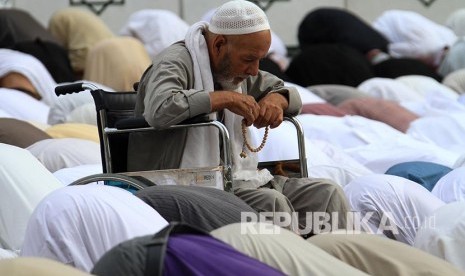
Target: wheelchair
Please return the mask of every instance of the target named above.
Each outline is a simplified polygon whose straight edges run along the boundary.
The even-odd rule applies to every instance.
[[[95,102],[97,121],[97,125],[100,143],[103,173],[86,176],[73,182],[69,185],[82,185],[103,180],[105,185],[117,186],[131,191],[135,191],[159,184],[157,180],[150,177],[151,175],[174,176],[189,173],[193,174],[201,172],[205,174],[212,170],[222,183],[220,188],[226,191],[232,192],[232,160],[231,143],[228,131],[223,123],[217,120],[212,120],[206,115],[200,115],[163,130],[155,129],[148,124],[143,117],[134,117],[134,111],[137,95],[136,91],[118,92],[111,92],[103,90],[89,82],[78,82],[58,85],[55,89],[55,95],[60,96],[73,93],[82,93],[89,90]],[[221,162],[218,167],[208,168],[201,168],[128,172],[127,167],[127,154],[129,137],[130,133],[136,132],[159,131],[167,131],[178,128],[191,128],[193,127],[214,127],[218,129],[222,153]],[[303,129],[298,120],[292,117],[285,117],[284,120],[291,122],[296,129],[299,151],[299,159],[263,162],[259,163],[259,168],[271,168],[277,162],[295,164],[300,168],[298,177],[308,177],[307,164]]]

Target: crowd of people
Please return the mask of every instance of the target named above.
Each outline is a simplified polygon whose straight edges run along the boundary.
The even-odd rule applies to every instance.
[[[98,16],[83,8],[66,8],[55,12],[44,27],[25,10],[0,9],[0,153],[0,275],[35,272],[50,275],[181,275],[247,274],[272,275],[464,275],[465,175],[465,76],[465,11],[454,11],[443,25],[414,12],[388,9],[371,23],[346,9],[323,7],[310,10],[298,26],[299,51],[291,57],[277,34],[272,31],[273,23],[258,6],[246,0],[233,0],[207,12],[197,23],[190,25],[171,11],[150,9],[134,12],[116,34]],[[85,185],[69,185],[80,178],[103,172],[94,100],[88,91],[57,97],[54,92],[56,85],[86,81],[113,93],[137,90],[136,116],[142,116],[154,128],[163,129],[201,114],[213,114],[226,125],[231,138],[233,188],[231,192],[207,187],[171,185],[156,185],[133,192],[98,182]],[[127,167],[133,171],[217,166],[222,160],[216,131],[196,128],[130,135]],[[298,143],[293,125],[283,120],[283,116],[294,116],[304,128],[308,177],[293,178],[292,168],[279,163],[280,170],[257,169],[258,162],[298,159]]]

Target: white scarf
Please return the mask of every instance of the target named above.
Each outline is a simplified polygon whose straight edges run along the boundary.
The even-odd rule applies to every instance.
[[[36,89],[42,98],[41,101],[45,103],[46,105],[51,106],[56,102],[57,97],[54,92],[56,83],[46,68],[38,59],[31,55],[17,51],[8,49],[0,49],[0,78],[11,72],[16,72],[25,76]]]
[[[229,132],[232,143],[233,167],[233,171],[234,187],[258,187],[263,185],[270,181],[273,177],[268,170],[257,171],[258,159],[257,153],[247,152],[247,158],[240,158],[239,155],[242,149],[242,131],[241,124],[243,117],[235,114],[228,110],[224,110],[225,118],[225,125]],[[189,129],[185,149],[180,167],[216,166],[219,162],[219,148],[211,145],[218,145],[218,133],[216,129],[209,127],[207,132],[204,128],[195,128]],[[185,41],[186,46],[190,53],[194,64],[194,75],[195,81],[194,88],[209,91],[214,91],[214,86],[213,77],[211,71],[208,50],[205,39],[202,33],[208,26],[208,22],[199,22],[191,26],[187,33]],[[250,136],[250,131],[247,131],[247,137],[248,141],[253,141]],[[242,93],[241,87],[235,92]]]

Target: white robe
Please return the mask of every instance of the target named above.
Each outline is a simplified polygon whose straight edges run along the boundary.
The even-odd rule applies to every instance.
[[[43,102],[37,100],[23,92],[17,90],[5,88],[0,88],[0,109],[4,111],[5,113],[11,115],[8,117],[14,118],[20,120],[29,121],[33,121],[42,124],[47,124],[47,119],[50,107]]]
[[[452,171],[445,175],[440,179],[438,181],[431,192],[436,196],[442,200],[447,203],[458,201],[465,201],[465,167],[459,167],[452,170]]]
[[[454,167],[461,154],[444,149],[434,144],[419,141],[381,122],[372,120],[358,116],[351,116],[339,117],[305,114],[296,116],[303,126],[306,137],[312,140],[323,140],[343,149],[348,155],[375,173],[383,173],[389,168],[398,163],[410,161],[427,161],[445,165],[443,166]]]
[[[418,231],[415,239],[414,246],[451,263],[463,271],[465,271],[465,202],[454,202],[443,206],[435,211],[432,216],[435,220],[423,223],[421,227]]]
[[[37,142],[26,148],[28,150],[52,173],[60,169],[65,168],[74,167],[80,165],[101,163],[100,145],[96,142],[85,139],[75,138],[54,138],[52,139],[45,139]]]
[[[75,267],[84,271],[90,271],[103,254],[118,244],[132,238],[156,233],[168,224],[153,208],[129,192],[120,188],[102,185],[90,184],[64,187],[55,191],[45,198],[36,208],[28,224],[24,245],[21,252],[21,256],[31,256],[49,258]]]
[[[9,145],[0,143],[0,191],[0,247],[17,252],[22,247],[27,223],[34,209],[37,205],[46,195],[55,190],[62,187],[62,185],[31,153],[24,149]]]
[[[47,69],[38,59],[31,55],[17,51],[8,49],[0,49],[0,77],[1,77],[11,72],[16,72],[25,76],[31,83],[42,98],[41,101],[45,104],[49,106],[53,105],[57,98],[54,91],[56,83]]]
[[[373,232],[378,234],[382,233],[398,241],[412,245],[416,234],[417,230],[424,221],[429,221],[433,212],[438,208],[444,205],[445,203],[433,195],[426,189],[419,184],[404,178],[391,175],[376,174],[360,177],[344,187],[344,191],[351,207],[353,211],[360,212],[362,218],[365,217],[368,221],[370,228]]]
[[[457,39],[457,37],[452,30],[429,19],[413,11],[401,10],[387,10],[374,20],[373,27],[385,36],[389,41],[388,49],[390,55],[397,58],[402,57],[419,58],[429,56],[433,58],[435,65],[439,64],[442,49],[446,46],[452,46]]]

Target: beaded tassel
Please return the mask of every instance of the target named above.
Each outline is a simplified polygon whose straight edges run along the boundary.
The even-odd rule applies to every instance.
[[[257,148],[253,148],[248,142],[246,137],[247,131],[247,130],[246,126],[244,122],[242,122],[242,134],[243,140],[242,153],[241,151],[240,156],[241,158],[245,158],[247,157],[246,148],[251,152],[255,152],[256,153],[263,149],[263,146],[264,148],[268,136],[269,126],[266,126],[264,136],[261,143]]]

